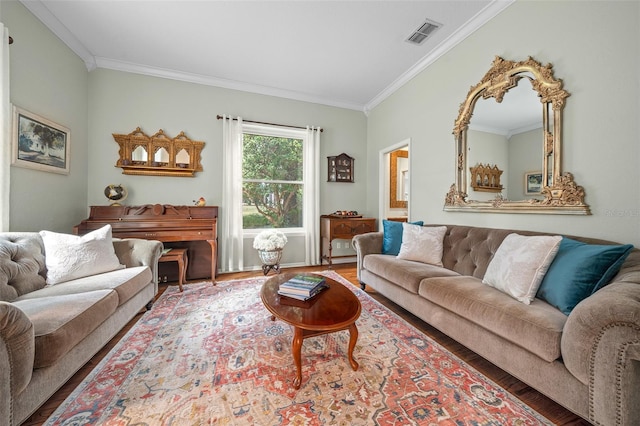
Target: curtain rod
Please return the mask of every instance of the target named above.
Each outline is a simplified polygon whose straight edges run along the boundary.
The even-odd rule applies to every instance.
[[[243,119],[243,122],[258,124],[270,125],[282,127],[287,127],[301,129],[306,129],[306,127],[298,126],[286,125],[273,123],[256,121],[248,120]],[[219,115],[217,115],[217,119],[219,120],[223,118],[223,116]],[[320,128],[320,132],[324,132],[322,128]],[[232,120],[237,120],[237,118],[232,118]]]

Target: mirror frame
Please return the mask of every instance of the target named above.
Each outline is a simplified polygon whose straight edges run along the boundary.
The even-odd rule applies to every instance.
[[[147,136],[139,127],[129,134],[113,134],[114,140],[119,144],[119,158],[115,166],[123,169],[123,174],[134,175],[169,176],[194,177],[195,173],[203,170],[201,162],[201,152],[205,144],[201,141],[195,141],[188,138],[183,131],[174,138],[169,138],[161,129],[151,137]],[[132,157],[133,151],[139,147],[144,148],[147,153],[147,159],[143,161],[134,161]],[[165,163],[155,161],[155,155],[163,147],[169,155],[169,161]],[[183,148],[189,156],[189,164],[177,163],[177,155]]]
[[[514,62],[496,56],[490,69],[478,84],[470,88],[466,100],[460,105],[459,114],[455,122],[453,133],[456,141],[455,176],[455,183],[451,185],[445,199],[444,211],[466,211],[470,212],[566,214],[586,215],[591,214],[588,206],[584,201],[585,193],[583,188],[575,183],[572,174],[561,170],[562,136],[562,113],[569,93],[563,89],[563,80],[554,78],[552,64],[543,65],[531,57],[524,61]],[[528,78],[540,98],[542,106],[542,117],[543,139],[540,144],[543,155],[542,174],[543,178],[541,194],[545,199],[528,199],[519,201],[505,200],[501,194],[497,194],[495,199],[488,201],[469,200],[466,193],[468,172],[467,157],[467,132],[475,104],[481,97],[485,99],[494,97],[496,102],[501,103],[508,90],[516,86],[521,78]],[[553,164],[549,170],[550,159]],[[528,75],[523,73],[533,74],[533,78]],[[554,114],[550,121],[550,113]],[[551,183],[548,176],[552,176]]]
[[[399,200],[397,192],[398,180],[398,170],[397,172],[398,157],[405,158],[409,157],[408,151],[404,150],[395,150],[390,153],[390,208],[407,208],[408,204],[406,200]]]

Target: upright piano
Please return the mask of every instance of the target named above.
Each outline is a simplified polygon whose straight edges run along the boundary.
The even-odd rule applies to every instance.
[[[138,206],[90,206],[90,216],[74,227],[74,234],[82,235],[102,227],[109,223],[112,227],[112,236],[118,238],[136,238],[158,240],[164,243],[166,248],[186,248],[188,256],[187,279],[211,278],[214,282],[217,269],[217,228],[218,206],[177,206],[165,204],[150,204]],[[177,270],[171,269],[170,262],[159,264],[159,277],[169,277],[170,281],[177,280]]]

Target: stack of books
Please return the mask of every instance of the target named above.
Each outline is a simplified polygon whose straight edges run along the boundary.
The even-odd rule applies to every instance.
[[[310,299],[326,288],[328,288],[325,278],[321,276],[298,274],[293,277],[279,286],[278,294],[299,300],[305,301]]]

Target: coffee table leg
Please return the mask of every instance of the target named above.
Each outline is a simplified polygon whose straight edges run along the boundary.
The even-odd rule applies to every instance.
[[[354,371],[358,371],[357,370],[359,366],[358,362],[354,360],[353,355],[354,348],[355,348],[358,336],[358,330],[354,322],[353,324],[350,325],[349,330],[350,337],[348,351],[348,358],[351,365]]]
[[[294,335],[292,343],[292,352],[294,361],[296,368],[296,377],[293,383],[295,390],[300,388],[302,376],[301,371],[301,350],[303,339],[303,329],[296,327],[294,329]]]

